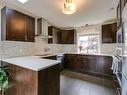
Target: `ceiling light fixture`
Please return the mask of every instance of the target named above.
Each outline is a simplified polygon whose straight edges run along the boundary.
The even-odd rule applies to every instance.
[[[71,1],[73,0],[66,0],[66,3],[64,3],[63,13],[68,15],[72,14],[76,12],[76,5]]]
[[[24,4],[25,3],[29,0],[18,0],[19,2]]]

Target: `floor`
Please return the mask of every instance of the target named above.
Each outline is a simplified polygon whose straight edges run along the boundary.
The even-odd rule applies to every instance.
[[[81,74],[68,71],[64,71],[61,75],[61,87],[60,92],[61,94],[59,95],[116,95],[116,94],[113,88],[113,82],[109,80],[106,80],[102,78],[98,78],[87,75],[85,75]]]

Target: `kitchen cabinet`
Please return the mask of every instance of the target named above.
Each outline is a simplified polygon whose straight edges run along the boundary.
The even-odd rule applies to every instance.
[[[49,67],[46,68],[39,71],[35,71],[30,69],[25,68],[15,65],[10,64],[3,62],[3,64],[9,64],[7,65],[8,67],[7,71],[9,72],[9,87],[7,91],[6,90],[6,95],[59,95],[60,93],[60,77],[59,68],[59,64]]]
[[[119,3],[121,6],[121,10],[122,12],[127,2],[127,0],[120,0]]]
[[[62,30],[57,33],[58,39],[58,44],[76,44],[77,40],[76,42],[76,32],[73,28],[72,30]]]
[[[48,24],[47,20],[46,20],[42,18],[38,18],[37,21],[37,35],[35,36],[42,36],[44,38],[48,38]]]
[[[127,0],[119,0],[119,3],[117,7],[117,30],[119,30],[122,26],[122,13],[125,6],[127,2]]]
[[[48,36],[52,37],[50,38],[48,38],[48,43],[51,44],[57,44],[58,42],[58,38],[57,33],[62,30],[60,30],[60,29],[53,26],[49,26],[51,27],[48,27]]]
[[[27,19],[26,25],[27,29],[26,27],[26,32],[27,34],[26,33],[27,39],[27,41],[30,42],[34,42],[35,40],[35,18],[29,16],[26,17]]]
[[[102,43],[116,43],[117,27],[117,23],[116,22],[111,24],[102,25]]]
[[[119,30],[122,25],[122,13],[121,4],[121,0],[120,0],[118,5],[117,8],[117,30]]]
[[[91,55],[75,54],[66,54],[65,57],[65,69],[69,69],[70,70],[79,72],[92,75],[100,77],[109,78],[107,79],[112,79],[113,74],[111,69],[112,63],[112,57],[108,56]]]
[[[35,32],[35,18],[27,15],[16,10],[8,8],[9,7],[5,7],[2,9],[1,16],[2,17],[1,22],[2,22],[1,27],[2,31],[1,36],[2,41],[6,40],[11,41],[21,41],[30,42],[34,42]]]
[[[53,55],[51,56],[44,57],[42,58],[49,59],[57,60],[57,55]]]

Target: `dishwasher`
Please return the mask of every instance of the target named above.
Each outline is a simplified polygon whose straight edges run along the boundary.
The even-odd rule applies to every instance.
[[[64,57],[65,59],[64,54],[58,54],[57,56],[57,60],[61,61],[60,66],[60,70],[61,72],[64,68]]]
[[[49,59],[57,60],[61,61],[60,66],[60,70],[61,72],[64,68],[64,54],[58,54],[57,55],[53,55],[46,57],[44,57],[42,58]]]

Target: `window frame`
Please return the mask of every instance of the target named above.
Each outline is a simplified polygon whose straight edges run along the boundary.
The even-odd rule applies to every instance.
[[[80,37],[85,36],[89,36],[87,37],[92,36],[98,36],[98,53],[100,53],[100,43],[101,45],[100,40],[100,35],[98,33],[95,33],[91,34],[82,34],[78,35],[78,52],[82,53],[84,53],[79,51],[80,38]],[[95,54],[95,52],[94,52],[90,54]],[[88,54],[89,54],[89,53],[88,52]]]

